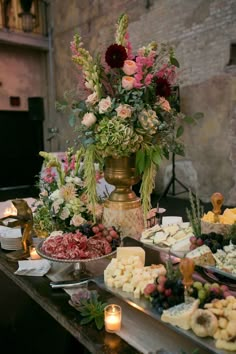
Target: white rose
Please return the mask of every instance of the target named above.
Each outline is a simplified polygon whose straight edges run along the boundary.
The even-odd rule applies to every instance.
[[[111,99],[108,95],[105,99],[101,99],[98,105],[99,107],[99,113],[101,114],[107,112],[108,110],[111,106]]]
[[[51,200],[55,200],[60,198],[60,192],[58,188],[57,190],[52,193],[49,197]]]
[[[85,102],[90,105],[93,105],[98,102],[98,97],[96,92],[95,92],[91,94],[87,97],[87,98]]]
[[[97,120],[95,115],[92,113],[86,113],[83,117],[82,121],[80,122],[88,128],[92,126],[96,121]]]
[[[67,207],[63,207],[63,208],[60,214],[60,219],[64,220],[68,218],[70,214],[70,212],[68,208]]]
[[[52,205],[53,210],[56,215],[58,212],[59,212],[61,204],[63,203],[63,199],[58,199],[54,201]]]

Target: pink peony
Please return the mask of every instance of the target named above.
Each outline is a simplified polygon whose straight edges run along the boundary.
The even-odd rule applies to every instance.
[[[137,70],[137,66],[135,62],[136,61],[130,60],[125,60],[124,65],[122,69],[125,74],[127,75],[131,75],[135,74]]]
[[[133,77],[127,76],[123,76],[122,79],[122,87],[127,90],[131,90],[134,86],[135,80]]]

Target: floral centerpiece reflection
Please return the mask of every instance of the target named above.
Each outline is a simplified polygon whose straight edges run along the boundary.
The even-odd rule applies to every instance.
[[[44,166],[39,180],[40,198],[37,208],[34,214],[34,228],[39,236],[46,236],[53,231],[58,230],[65,232],[74,231],[81,225],[93,220],[93,214],[100,220],[102,213],[102,206],[98,203],[94,206],[88,203],[88,199],[85,190],[83,176],[83,171],[80,164],[79,152],[73,153],[73,149],[68,149],[62,161],[52,153],[40,152],[40,154],[44,159]],[[96,176],[94,175],[94,179],[96,182]]]

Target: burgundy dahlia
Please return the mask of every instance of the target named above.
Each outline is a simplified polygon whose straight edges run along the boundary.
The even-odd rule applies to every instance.
[[[109,46],[105,54],[105,59],[108,65],[112,68],[119,68],[123,67],[124,63],[128,56],[127,55],[126,48],[121,45],[115,44],[113,44]]]
[[[156,86],[156,94],[159,96],[166,98],[170,96],[171,94],[171,86],[167,79],[159,77],[158,76],[155,80]]]

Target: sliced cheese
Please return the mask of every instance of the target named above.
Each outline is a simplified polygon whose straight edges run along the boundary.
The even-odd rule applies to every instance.
[[[145,262],[145,250],[140,247],[119,247],[117,248],[117,252],[116,259],[119,260],[124,259],[128,259],[132,256],[138,256],[140,259],[142,263],[142,266],[144,266]]]

